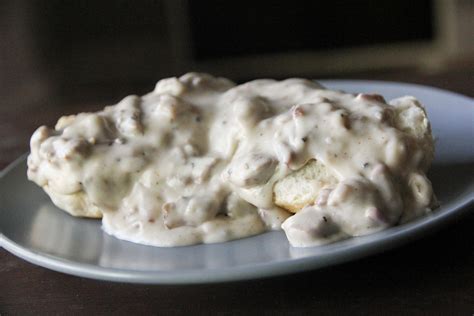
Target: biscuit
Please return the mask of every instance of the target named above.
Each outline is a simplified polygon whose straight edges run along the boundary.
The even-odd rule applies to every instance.
[[[324,188],[330,188],[335,186],[339,182],[333,173],[322,163],[316,160],[310,160],[307,164],[276,182],[273,188],[274,203],[278,206],[287,210],[293,213],[297,212],[306,206],[314,204]],[[429,121],[425,110],[421,104],[413,97],[408,96],[392,100],[389,104],[393,107],[391,125],[401,132],[409,134],[414,143],[413,145],[423,149],[424,156],[420,163],[420,167],[424,172],[429,168],[434,156],[434,142]]]

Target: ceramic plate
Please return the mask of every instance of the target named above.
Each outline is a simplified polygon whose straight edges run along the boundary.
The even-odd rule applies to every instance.
[[[140,245],[116,239],[104,233],[99,220],[75,218],[56,208],[42,190],[26,179],[26,156],[22,157],[0,173],[0,243],[8,251],[32,263],[58,271],[89,278],[140,283],[203,283],[250,279],[297,272],[337,264],[386,250],[427,234],[466,212],[472,211],[474,196],[474,103],[471,98],[433,88],[408,84],[368,81],[322,80],[325,86],[350,92],[377,92],[389,99],[405,95],[414,95],[426,106],[437,142],[436,158],[429,175],[441,204],[440,208],[431,214],[415,221],[367,236],[350,239],[325,246],[309,248],[291,248],[283,232],[270,232],[257,236],[219,244],[201,245],[173,248],[159,248]]]

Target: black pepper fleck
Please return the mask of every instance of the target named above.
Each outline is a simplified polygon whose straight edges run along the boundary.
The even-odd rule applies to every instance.
[[[303,137],[301,140],[304,142],[305,142],[309,139],[307,137]]]
[[[327,219],[324,215],[323,218],[324,222],[327,222]]]

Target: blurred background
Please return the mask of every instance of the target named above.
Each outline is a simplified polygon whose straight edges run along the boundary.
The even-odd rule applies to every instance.
[[[264,77],[353,78],[404,81],[435,85],[473,96],[474,78],[474,0],[379,0],[288,1],[148,0],[136,1],[50,0],[46,1],[2,0],[0,5],[0,141],[4,153],[0,153],[0,165],[27,150],[28,137],[39,124],[53,124],[60,115],[74,112],[99,109],[129,94],[142,94],[153,89],[156,82],[163,77],[176,76],[189,71],[202,71],[228,77],[238,82]],[[15,134],[15,140],[5,136]]]

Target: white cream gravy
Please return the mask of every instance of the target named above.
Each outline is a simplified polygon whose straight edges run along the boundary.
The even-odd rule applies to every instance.
[[[46,190],[55,204],[74,215],[85,215],[86,210],[103,217],[103,230],[119,238],[138,243],[157,246],[175,246],[226,241],[262,233],[268,230],[283,228],[292,246],[310,246],[374,232],[429,212],[433,199],[431,185],[424,174],[431,159],[410,135],[395,127],[393,120],[394,106],[420,107],[414,98],[406,97],[395,100],[389,105],[379,96],[361,94],[357,95],[328,90],[314,82],[302,79],[274,80],[256,80],[240,85],[223,78],[216,78],[206,74],[188,73],[179,78],[170,78],[159,81],[154,91],[144,96],[128,96],[117,104],[96,113],[86,113],[60,118],[54,130],[43,126],[32,135],[28,177]],[[309,205],[295,215],[273,205],[273,184],[311,159],[318,159],[338,178],[339,184],[326,190],[315,205]]]

